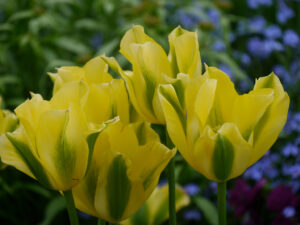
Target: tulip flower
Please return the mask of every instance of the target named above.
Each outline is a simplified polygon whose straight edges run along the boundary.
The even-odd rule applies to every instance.
[[[73,190],[76,208],[86,213],[100,218],[107,221],[115,223],[123,220],[134,214],[143,204],[147,199],[155,188],[158,182],[160,174],[170,160],[176,152],[174,149],[170,150],[160,143],[159,136],[150,127],[150,125],[144,122],[127,124],[117,120],[107,124],[98,137],[95,143],[93,152],[94,152],[90,167],[85,177]]]
[[[4,134],[6,132],[10,132],[14,131],[17,127],[18,123],[18,119],[17,119],[16,115],[8,110],[1,110],[0,108],[0,135]],[[5,168],[6,166],[1,160],[1,156],[0,158],[0,169]],[[0,106],[1,104],[1,97],[0,99]]]
[[[70,100],[69,105],[64,104],[62,99],[54,98],[49,101],[43,100],[41,96],[37,94],[33,94],[32,99],[26,101],[15,109],[15,112],[20,121],[20,127],[13,132],[9,132],[1,136],[0,141],[0,155],[3,162],[14,167],[33,178],[37,180],[46,187],[62,191],[69,190],[79,182],[85,174],[88,163],[89,153],[88,143],[86,140],[88,133],[88,129],[85,117],[80,107],[80,105],[86,97],[86,87],[80,81],[77,85],[77,90],[83,91],[77,96],[73,96],[72,102],[70,97],[71,93],[64,93],[65,98]]]
[[[133,26],[133,28],[127,31],[121,41],[120,48],[120,52],[129,60],[132,65],[132,71],[127,71],[117,70],[124,79],[133,105],[137,111],[146,121],[157,124],[164,124],[165,122],[158,96],[158,88],[159,84],[166,84],[173,83],[179,72],[186,73],[191,76],[200,75],[201,73],[201,63],[199,50],[197,32],[189,32],[179,27],[173,30],[169,36],[170,48],[169,57],[165,52],[161,46],[150,37],[144,33],[144,30],[142,26]],[[103,57],[110,66],[116,68],[116,61]]]
[[[182,155],[193,168],[209,179],[214,180],[219,182],[223,182],[241,175],[246,169],[260,159],[263,155],[275,142],[286,121],[289,104],[289,96],[284,90],[277,76],[273,73],[268,76],[259,78],[256,82],[253,90],[246,94],[239,95],[234,88],[234,84],[230,80],[229,76],[216,68],[211,67],[207,67],[204,75],[192,78],[186,75],[181,74],[180,80],[184,87],[182,92],[178,93],[172,84],[161,85],[160,90],[160,97],[162,106],[166,120],[167,129],[171,139]]]
[[[58,68],[57,73],[49,73],[50,76],[54,83],[53,95],[55,95],[62,89],[68,89],[64,92],[77,93],[71,88],[77,87],[71,84],[80,81],[85,84],[88,89],[87,99],[84,106],[84,111],[89,123],[100,124],[118,115],[125,122],[133,121],[136,114],[129,103],[127,92],[124,83],[123,79],[113,79],[112,75],[108,73],[108,65],[99,57],[95,57],[86,63],[83,67],[73,66],[66,66]],[[61,96],[62,100],[68,101],[65,96]]]
[[[167,185],[164,186],[156,188],[151,195],[144,205],[138,210],[138,212],[128,219],[122,222],[121,221],[121,225],[159,225],[169,218],[168,211],[168,198],[169,198],[168,194],[169,190]],[[190,204],[190,198],[181,187],[177,185],[176,188],[176,211],[178,211],[182,208]]]

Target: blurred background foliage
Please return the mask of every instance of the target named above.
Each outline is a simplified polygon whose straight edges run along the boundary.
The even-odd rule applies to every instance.
[[[291,225],[300,223],[300,156],[299,152],[300,140],[300,81],[300,0],[113,0],[0,0],[0,93],[4,101],[3,106],[12,110],[29,96],[29,92],[39,92],[46,98],[50,98],[52,84],[46,72],[54,72],[57,67],[64,65],[82,65],[92,57],[105,53],[109,56],[115,55],[124,68],[131,68],[127,61],[118,53],[120,40],[126,30],[134,24],[140,24],[144,26],[147,33],[168,50],[167,34],[179,24],[188,30],[198,30],[201,55],[203,62],[211,66],[217,66],[231,76],[240,92],[250,91],[256,77],[268,75],[272,70],[279,76],[291,98],[291,106],[287,124],[276,144],[260,161],[246,171],[242,177],[229,182],[229,224],[261,225],[260,224]],[[58,194],[44,189],[35,182],[11,168],[0,171],[0,225],[20,224],[27,225],[68,224],[64,201]],[[179,224],[207,224],[216,225],[216,183],[208,181],[194,171],[178,155],[176,173],[178,181],[190,196],[192,201],[190,205],[178,213]],[[96,219],[85,214],[79,213],[83,224],[96,224]],[[160,183],[164,183],[164,175]]]

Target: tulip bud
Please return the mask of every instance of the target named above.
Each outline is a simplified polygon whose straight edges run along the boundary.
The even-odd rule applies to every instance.
[[[148,225],[160,225],[169,218],[168,210],[169,198],[169,194],[168,185],[164,185],[164,186],[156,188],[151,195],[144,205],[138,210],[138,212],[128,219],[122,222],[121,221],[121,225],[141,225],[139,224]],[[177,185],[175,191],[176,211],[178,211],[182,208],[190,204],[190,198],[181,187]]]
[[[160,174],[177,151],[170,150],[160,143],[159,136],[151,129],[149,124],[143,123],[125,124],[120,121],[116,121],[107,125],[105,129],[99,134],[94,146],[94,153],[91,164],[86,176],[79,185],[74,188],[73,191],[76,207],[83,212],[93,215],[110,222],[118,222],[127,218],[133,214],[140,208],[150,195],[156,186],[158,182]]]
[[[194,32],[188,32],[179,27],[174,30],[169,36],[170,48],[169,58],[163,49],[163,48],[150,37],[144,33],[144,28],[141,26],[133,26],[133,28],[127,31],[121,41],[120,48],[120,52],[129,60],[132,65],[132,71],[123,71],[120,69],[117,70],[124,79],[133,105],[137,111],[146,121],[157,124],[164,124],[165,120],[158,97],[158,86],[161,84],[170,84],[176,81],[177,74],[180,72],[184,72],[190,74],[190,76],[201,75],[201,63],[198,45],[197,34]],[[117,62],[115,60],[104,57],[103,59],[112,67],[117,68]]]
[[[234,88],[233,84],[225,73],[213,67],[207,67],[204,76],[191,78],[186,75],[182,84],[184,85],[184,94],[178,94],[173,85],[162,85],[160,88],[160,96],[166,121],[168,132],[173,142],[180,152],[190,165],[209,179],[217,181],[225,181],[241,175],[245,170],[259,159],[275,142],[286,121],[289,104],[289,96],[284,90],[278,78],[275,74],[260,78],[257,80],[253,90],[246,94],[239,95]]]
[[[13,132],[1,136],[0,141],[0,154],[3,162],[14,167],[35,179],[48,188],[64,191],[70,189],[78,183],[85,174],[88,162],[89,153],[90,153],[86,139],[88,134],[87,122],[80,106],[80,101],[76,102],[75,100],[68,105],[59,105],[55,99],[49,101],[43,100],[41,96],[34,93],[32,99],[26,101],[15,109],[15,111],[20,121],[20,127]],[[86,91],[82,91],[82,99],[86,95]],[[84,86],[78,88],[83,90]],[[79,87],[82,84],[78,83]]]
[[[15,130],[17,128],[18,124],[18,120],[15,114],[7,110],[1,110],[0,108],[0,135],[2,135],[6,132],[11,132]],[[6,163],[5,165],[1,160],[1,156],[0,158],[0,169],[2,169],[6,167]],[[1,97],[0,99],[0,105],[1,103]]]
[[[65,96],[75,95],[79,92],[73,88],[78,86],[72,84],[80,82],[84,83],[88,90],[87,98],[85,101],[84,111],[87,117],[88,123],[100,124],[118,115],[123,122],[130,122],[130,112],[132,107],[129,102],[127,92],[123,80],[119,79],[114,79],[108,72],[108,65],[99,57],[95,57],[89,61],[82,67],[71,66],[58,68],[57,74],[51,73],[49,74],[54,83],[53,96],[60,95],[56,97],[59,101],[69,103]]]

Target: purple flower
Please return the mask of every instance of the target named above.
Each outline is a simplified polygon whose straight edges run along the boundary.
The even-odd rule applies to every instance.
[[[184,218],[187,220],[192,220],[199,221],[201,218],[202,217],[200,212],[197,210],[187,210],[184,214]]]
[[[220,40],[218,40],[214,42],[212,46],[213,50],[218,51],[224,51],[226,48],[225,43]]]
[[[297,47],[297,46],[299,43],[299,38],[298,34],[294,31],[290,29],[286,31],[285,32],[283,37],[283,41],[285,45],[293,47]]]
[[[266,39],[265,41],[264,39],[264,43],[265,45],[266,51],[270,52],[275,51],[282,51],[283,49],[283,45],[279,42],[275,40],[271,39]]]
[[[295,156],[297,155],[299,151],[298,152],[298,147],[293,144],[290,143],[285,146],[284,147],[282,150],[282,154],[287,157],[291,156]]]
[[[200,190],[199,186],[193,183],[191,183],[184,186],[184,188],[185,191],[188,195],[192,196],[197,195],[200,191]]]
[[[293,17],[294,17],[294,13],[291,8],[289,8],[283,0],[279,0],[278,3],[278,9],[276,17],[277,17],[277,21],[282,24],[284,24],[290,19]]]
[[[261,16],[257,16],[249,20],[249,25],[250,31],[255,32],[260,32],[264,30],[265,28],[266,22],[264,18],[264,17]]]
[[[272,39],[276,39],[282,36],[282,32],[279,26],[275,25],[271,25],[265,29],[264,34],[267,38]]]
[[[290,205],[290,204],[293,200],[294,197],[292,189],[290,187],[284,186],[281,185],[281,186],[276,187],[269,195],[267,199],[267,207],[270,211],[274,211],[274,212],[278,211],[282,211],[285,207]]]
[[[244,180],[240,179],[239,178],[236,182],[234,187],[229,194],[229,203],[233,206],[235,211],[235,216],[239,217],[243,216],[246,212],[246,211],[250,210],[255,207],[254,205],[258,202],[257,199],[259,195],[259,193],[263,187],[265,185],[266,181],[265,179],[260,180],[254,187],[250,187]]]
[[[283,212],[283,214],[286,218],[290,218],[295,216],[296,212],[295,208],[291,206],[288,206],[284,208],[282,214]]]

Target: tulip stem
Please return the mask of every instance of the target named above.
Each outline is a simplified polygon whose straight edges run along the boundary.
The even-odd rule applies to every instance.
[[[226,205],[226,181],[222,182],[219,182],[218,185],[218,213],[219,225],[226,225],[227,223]]]
[[[106,223],[103,219],[102,221],[99,217],[97,225],[107,225],[109,223]]]
[[[72,192],[72,190],[68,190],[63,192],[65,200],[66,200],[68,213],[71,225],[79,225],[79,223],[77,213],[75,206],[73,197]]]
[[[176,215],[175,196],[175,160],[176,159],[172,158],[169,163],[168,168],[168,177],[169,195],[169,225],[176,225]]]
[[[176,225],[176,214],[175,195],[175,183],[176,185],[175,178],[175,157],[173,157],[170,161],[167,168],[168,172],[168,179],[169,197],[169,225]],[[166,130],[166,144],[168,148],[173,148],[174,146]]]

